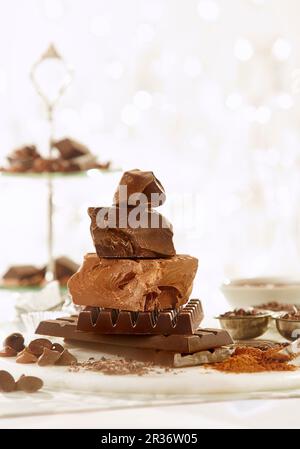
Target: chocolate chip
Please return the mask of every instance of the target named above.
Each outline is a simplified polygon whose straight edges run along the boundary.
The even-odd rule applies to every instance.
[[[61,355],[58,351],[54,351],[45,347],[42,354],[39,358],[38,360],[38,364],[39,366],[43,366],[54,365],[60,357]]]
[[[11,374],[6,371],[2,370],[0,372],[0,391],[3,392],[11,392],[15,390],[16,388],[16,384],[14,379]]]
[[[77,358],[73,355],[66,349],[61,353],[61,354],[59,358],[56,363],[56,365],[65,366],[69,366],[73,364],[77,363]]]
[[[14,349],[8,346],[5,346],[0,352],[0,357],[13,357],[17,356],[17,351]]]
[[[60,353],[63,353],[65,349],[64,348],[61,344],[57,343],[54,343],[51,348],[51,350],[56,351]]]
[[[27,376],[23,375],[18,380],[16,385],[18,390],[21,390],[27,393],[33,393],[39,390],[43,387],[43,382],[40,378],[32,376]]]
[[[25,364],[29,364],[38,362],[37,361],[37,357],[26,348],[18,354],[16,361],[16,363]]]
[[[50,340],[42,338],[32,340],[28,346],[29,351],[38,357],[42,355],[44,348],[51,349],[52,347],[52,343]]]
[[[6,338],[3,343],[4,347],[7,346],[8,346],[16,351],[17,353],[23,350],[25,346],[24,343],[24,337],[19,333],[13,333]]]

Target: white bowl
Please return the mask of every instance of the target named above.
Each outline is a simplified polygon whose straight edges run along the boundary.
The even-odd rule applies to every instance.
[[[221,287],[222,292],[231,306],[235,308],[239,308],[249,306],[254,306],[274,301],[285,304],[300,304],[300,280],[296,279],[279,277],[257,277],[259,278],[237,279],[229,280],[224,282]]]

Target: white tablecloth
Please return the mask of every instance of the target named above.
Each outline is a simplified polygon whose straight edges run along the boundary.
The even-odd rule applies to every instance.
[[[120,409],[87,412],[32,416],[4,419],[0,419],[0,428],[95,428],[99,429],[130,428],[229,428],[300,428],[299,415],[300,399],[282,399],[276,400],[233,401],[233,402],[184,405]]]
[[[135,428],[234,428],[238,427],[255,428],[280,428],[299,427],[300,423],[298,415],[300,404],[300,392],[273,393],[252,395],[252,399],[245,400],[241,397],[195,397],[187,399],[183,397],[174,399],[166,398],[111,398],[77,393],[43,390],[33,395],[25,395],[20,392],[5,395],[0,393],[0,428]],[[0,292],[0,329],[2,336],[17,328],[10,324],[14,314],[12,297],[9,293]]]

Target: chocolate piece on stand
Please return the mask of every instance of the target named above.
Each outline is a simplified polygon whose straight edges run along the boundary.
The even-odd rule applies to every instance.
[[[59,152],[62,158],[63,159],[67,160],[72,159],[89,154],[90,152],[88,148],[84,145],[78,142],[73,139],[67,138],[66,138],[59,141],[57,141],[53,143],[53,147],[56,148]]]
[[[67,284],[67,282],[71,276],[75,273],[76,273],[79,268],[79,265],[75,262],[69,258],[65,256],[64,256],[57,258],[55,261],[55,273],[56,277],[60,282],[62,284]]]
[[[128,171],[124,173],[120,181],[119,186],[114,196],[114,205],[118,205],[116,206],[127,204],[133,206],[137,204],[132,204],[128,203],[129,197],[134,194],[144,194],[148,204],[151,207],[156,207],[162,205],[165,201],[166,198],[164,189],[162,185],[158,179],[154,176],[153,172],[149,171],[142,171],[138,169],[133,169],[135,170]],[[122,190],[125,185],[127,187],[127,191]],[[154,196],[151,194],[157,194]]]
[[[88,308],[79,314],[77,327],[79,331],[94,332],[105,334],[130,334],[143,335],[152,334],[162,335],[177,334],[192,334],[199,326],[204,317],[200,300],[190,300],[187,304],[180,309],[174,309],[158,312],[134,312],[120,311],[113,309]]]
[[[40,285],[44,280],[46,271],[45,267],[41,269],[31,265],[23,265],[21,266],[13,266],[9,268],[7,272],[3,275],[4,284],[9,285],[29,286],[36,285]]]
[[[198,260],[192,256],[184,255],[177,255],[168,259],[118,259],[98,258],[96,254],[90,253],[85,256],[83,264],[79,270],[68,282],[68,287],[74,303],[78,305],[82,305],[133,311],[142,311],[161,310],[173,308],[178,308],[187,302],[191,293],[194,279],[198,265]]]
[[[23,287],[32,286],[41,286],[45,281],[46,267],[42,268],[38,268],[34,266],[30,265],[23,265],[21,266],[13,266],[9,268],[7,272],[3,276],[3,284],[7,286],[19,286]],[[55,274],[57,279],[62,286],[66,286],[69,279],[78,269],[79,265],[67,257],[63,256],[55,259]]]
[[[135,213],[134,209],[121,207],[121,208],[111,207],[113,208],[89,208],[88,212],[91,219],[91,233],[98,257],[125,258],[143,258],[166,257],[174,256],[176,253],[173,243],[173,234],[172,225],[160,214],[151,210],[144,210],[140,218],[141,227],[134,227],[130,226],[131,220],[131,214]]]
[[[33,145],[27,145],[20,148],[14,150],[7,158],[10,164],[12,171],[21,172],[31,169],[35,160],[41,156],[37,151],[36,147]]]

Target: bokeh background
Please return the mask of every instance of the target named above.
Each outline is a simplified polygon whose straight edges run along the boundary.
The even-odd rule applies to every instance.
[[[195,285],[195,294],[204,298],[208,312],[215,312],[223,300],[217,289],[224,278],[268,274],[296,276],[300,274],[300,128],[300,39],[299,28],[300,2],[295,0],[11,0],[0,0],[0,161],[4,163],[6,153],[25,143],[35,143],[42,152],[46,149],[48,129],[44,107],[31,84],[29,73],[32,66],[52,41],[74,71],[74,81],[59,105],[55,118],[55,134],[57,138],[68,136],[84,142],[103,160],[110,160],[123,169],[138,168],[153,170],[165,185],[169,200],[162,210],[174,224],[175,240],[178,252],[191,253],[199,258],[199,272]],[[43,180],[0,179],[0,271],[13,263],[43,264],[46,260],[46,192]],[[55,182],[55,253],[69,255],[80,262],[84,253],[92,249],[86,207],[109,204],[120,173],[72,180],[60,179]]]

